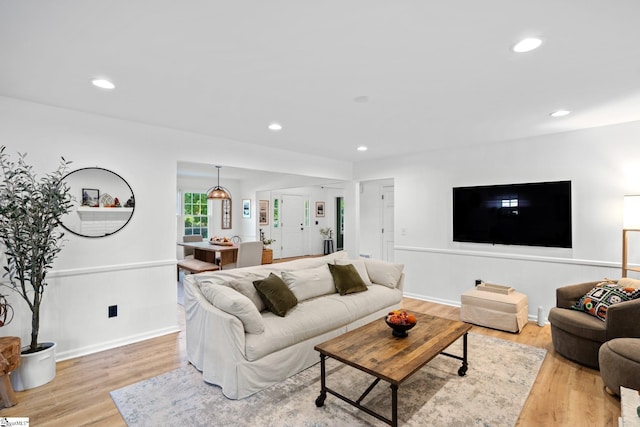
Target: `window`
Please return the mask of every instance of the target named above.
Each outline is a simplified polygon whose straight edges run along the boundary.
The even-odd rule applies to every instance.
[[[279,199],[275,198],[273,202],[273,227],[278,229],[279,225]]]
[[[185,192],[184,195],[183,211],[184,225],[184,235],[201,235],[204,239],[208,239],[208,202],[206,193],[191,193]]]
[[[501,204],[502,207],[518,207],[518,200],[517,198],[515,199],[502,199]]]

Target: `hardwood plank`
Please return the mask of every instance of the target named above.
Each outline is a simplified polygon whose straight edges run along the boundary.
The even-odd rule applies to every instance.
[[[170,371],[187,363],[184,332],[180,332],[102,352],[57,363],[57,377],[49,384],[30,390],[16,393],[19,403],[13,407],[0,410],[0,417],[27,416],[33,426],[125,426],[124,422],[108,392]],[[540,327],[530,321],[519,335],[476,326],[470,331],[547,349],[548,353],[528,399],[523,408],[517,426],[521,427],[538,426],[617,426],[617,419],[620,415],[620,400],[607,394],[598,371],[582,367],[561,357],[553,351],[549,326]],[[440,304],[405,298],[403,302],[404,309],[459,321],[459,308]],[[184,310],[178,305],[178,316],[180,327],[184,330]]]

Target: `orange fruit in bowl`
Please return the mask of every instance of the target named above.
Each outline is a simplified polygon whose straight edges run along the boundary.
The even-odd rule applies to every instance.
[[[409,314],[406,319],[408,323],[413,324],[417,323],[417,319],[413,314]]]

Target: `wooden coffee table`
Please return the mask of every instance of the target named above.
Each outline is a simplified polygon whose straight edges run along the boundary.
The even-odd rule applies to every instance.
[[[419,313],[413,313],[418,321],[416,326],[408,332],[408,338],[397,338],[392,336],[392,331],[382,318],[315,346],[315,350],[320,351],[321,365],[321,391],[315,403],[319,407],[323,406],[328,392],[333,395],[394,427],[398,424],[398,399],[397,394],[399,385],[420,369],[433,358],[440,354],[463,361],[458,371],[458,376],[465,376],[468,367],[467,358],[467,334],[472,325],[460,321],[450,320]],[[325,363],[327,356],[374,376],[375,380],[358,399],[354,401],[327,387]],[[389,419],[362,405],[362,401],[381,379],[390,383],[392,404],[392,418]],[[460,337],[463,337],[463,356],[458,356],[443,351]]]

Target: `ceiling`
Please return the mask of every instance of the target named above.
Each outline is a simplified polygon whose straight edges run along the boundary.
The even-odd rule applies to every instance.
[[[265,190],[297,188],[309,186],[320,186],[324,188],[343,189],[345,184],[343,181],[338,181],[320,177],[306,176],[252,169],[225,166],[220,168],[220,183],[224,186],[229,186],[229,180],[233,180],[240,181],[244,184],[258,191]],[[196,180],[205,179],[210,183],[209,188],[217,184],[218,170],[214,165],[200,163],[179,161],[177,163],[177,176],[179,180],[198,179]]]
[[[123,119],[331,158],[359,161],[448,147],[481,144],[631,121],[640,120],[640,1],[618,0],[614,4],[599,0],[505,0],[395,1],[383,0],[315,1],[123,0],[99,2],[82,0],[0,0],[0,95]],[[517,54],[510,49],[519,39],[530,36],[540,37],[544,44],[533,52]],[[117,85],[114,91],[97,90],[89,81],[96,76],[107,77]],[[558,119],[548,115],[557,109],[571,109],[572,114]],[[272,120],[283,124],[281,132],[268,131],[267,126]],[[366,152],[355,151],[358,145],[369,146]]]

